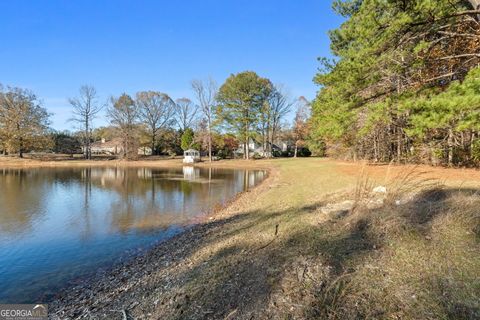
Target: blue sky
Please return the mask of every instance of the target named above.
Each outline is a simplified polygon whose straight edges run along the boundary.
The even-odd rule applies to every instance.
[[[338,26],[342,20],[331,11],[331,1],[321,0],[296,1],[292,0],[191,0],[180,1],[106,0],[56,1],[36,0],[24,1],[6,0],[0,2],[2,17],[0,21],[0,81],[3,85],[18,86],[33,90],[52,114],[54,129],[69,129],[70,108],[66,98],[76,96],[81,84],[90,84],[96,87],[103,102],[110,96],[125,92],[132,95],[141,90],[157,90],[167,93],[173,98],[192,97],[189,84],[192,79],[212,77],[220,84],[232,73],[251,70],[289,88],[292,95],[313,98],[317,89],[312,80],[318,66],[317,57],[329,55],[328,31]],[[96,119],[96,126],[107,124],[104,119]]]

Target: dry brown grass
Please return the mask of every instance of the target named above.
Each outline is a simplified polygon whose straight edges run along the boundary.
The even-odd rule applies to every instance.
[[[379,183],[383,183],[385,179],[389,179],[406,171],[410,170],[414,170],[417,172],[422,172],[424,178],[435,179],[449,186],[456,185],[461,183],[466,184],[466,186],[478,185],[480,181],[480,169],[464,168],[455,168],[435,167],[424,165],[400,165],[393,163],[388,164],[374,165],[363,162],[345,162],[339,161],[336,162],[339,173],[355,177],[357,177],[360,171],[363,169],[369,177]]]
[[[355,207],[351,214],[338,220],[334,226],[321,231],[340,235],[343,240],[334,244],[335,250],[343,253],[338,257],[342,262],[337,275],[326,279],[326,285],[317,289],[313,306],[308,316],[330,319],[475,319],[480,318],[480,199],[479,189],[448,188],[414,168],[409,168],[391,178],[386,177],[385,182],[388,192],[385,196],[383,205],[370,208],[365,205],[373,196],[371,178],[363,171],[359,176],[354,193]],[[400,204],[397,199],[404,199]]]

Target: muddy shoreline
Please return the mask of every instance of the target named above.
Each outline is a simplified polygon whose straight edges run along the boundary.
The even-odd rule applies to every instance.
[[[173,287],[180,288],[183,280],[172,275],[176,265],[193,264],[188,258],[202,243],[207,237],[236,219],[236,214],[245,209],[258,194],[268,189],[273,179],[278,173],[276,169],[271,166],[261,165],[255,165],[250,162],[250,166],[243,166],[267,171],[267,176],[260,184],[249,190],[241,192],[224,204],[217,207],[172,237],[154,244],[143,252],[133,254],[129,257],[119,260],[108,268],[102,268],[93,275],[80,279],[67,285],[53,297],[49,298],[49,319],[73,319],[90,318],[93,314],[97,317],[108,319],[124,319],[132,309],[147,305],[155,307],[160,304],[169,305],[177,303],[182,304],[177,299],[182,299],[177,290],[172,290]],[[158,294],[165,297],[164,301],[146,301],[147,293],[135,289],[149,287],[149,275],[154,272],[156,278],[163,277],[164,287],[151,287]],[[233,163],[215,163],[213,167],[240,168],[244,161]],[[143,310],[144,318],[149,318],[149,310]],[[208,163],[201,163],[201,167],[208,166]],[[126,291],[132,294],[125,295]]]
[[[181,158],[143,159],[133,161],[129,161],[120,159],[114,159],[108,160],[102,159],[86,160],[82,159],[62,160],[41,160],[35,159],[6,157],[0,156],[0,169],[27,168],[38,168],[89,167],[141,167],[164,168],[176,168],[184,166]],[[245,169],[265,169],[270,167],[271,161],[267,160],[254,160],[232,159],[227,159],[210,162],[205,159],[192,165],[196,167],[234,168]]]

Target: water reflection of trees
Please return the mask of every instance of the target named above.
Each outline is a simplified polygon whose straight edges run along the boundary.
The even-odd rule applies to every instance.
[[[112,229],[126,232],[132,229],[139,230],[166,228],[173,224],[185,224],[194,216],[210,210],[214,204],[226,200],[237,192],[253,186],[263,177],[261,171],[243,170],[238,171],[208,168],[185,167],[181,169],[162,169],[140,168],[117,169],[113,171],[107,171],[104,176],[101,171],[98,172],[102,187],[107,187],[116,191],[119,196],[111,203],[110,212]],[[91,176],[93,181],[97,174]]]
[[[0,232],[17,232],[29,230],[36,219],[45,214],[48,209],[46,203],[57,184],[72,192],[83,192],[75,195],[75,218],[72,225],[82,238],[89,238],[99,226],[94,224],[101,220],[98,216],[104,216],[109,223],[111,232],[165,228],[173,224],[185,224],[194,216],[211,209],[216,203],[224,201],[236,193],[254,185],[263,178],[263,172],[247,170],[229,170],[214,168],[197,168],[193,167],[164,169],[147,168],[90,167],[86,168],[24,169],[0,171]],[[108,202],[106,212],[98,212],[97,201]],[[94,197],[102,194],[101,200]]]
[[[110,212],[112,228],[124,232],[131,230],[144,230],[166,228],[174,224],[183,224],[187,222],[193,213],[197,213],[194,209],[199,209],[204,201],[209,199],[206,193],[207,188],[205,184],[196,184],[189,180],[185,180],[182,172],[178,170],[165,170],[145,169],[137,170],[127,169],[122,173],[122,177],[111,182],[119,196],[111,204]],[[193,203],[197,204],[198,208],[192,208]]]
[[[39,170],[7,169],[3,169],[0,173],[0,232],[10,234],[19,234],[27,231],[31,229],[35,220],[39,220],[45,213],[45,199],[43,195],[50,186],[53,178],[49,178],[39,173]]]

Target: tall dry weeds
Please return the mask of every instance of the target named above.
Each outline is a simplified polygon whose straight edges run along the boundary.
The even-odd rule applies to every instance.
[[[379,184],[369,176],[365,167],[360,172],[354,191],[354,205],[350,215],[339,218],[341,223],[333,224],[331,233],[338,232],[340,225],[344,240],[334,248],[343,253],[341,272],[334,277],[316,293],[317,300],[309,316],[327,319],[480,319],[480,190],[449,189],[436,180],[429,178],[415,166],[404,168],[393,175],[390,166],[382,184],[388,192],[380,196],[371,191]],[[367,205],[374,197],[383,197],[383,205],[372,208]]]

